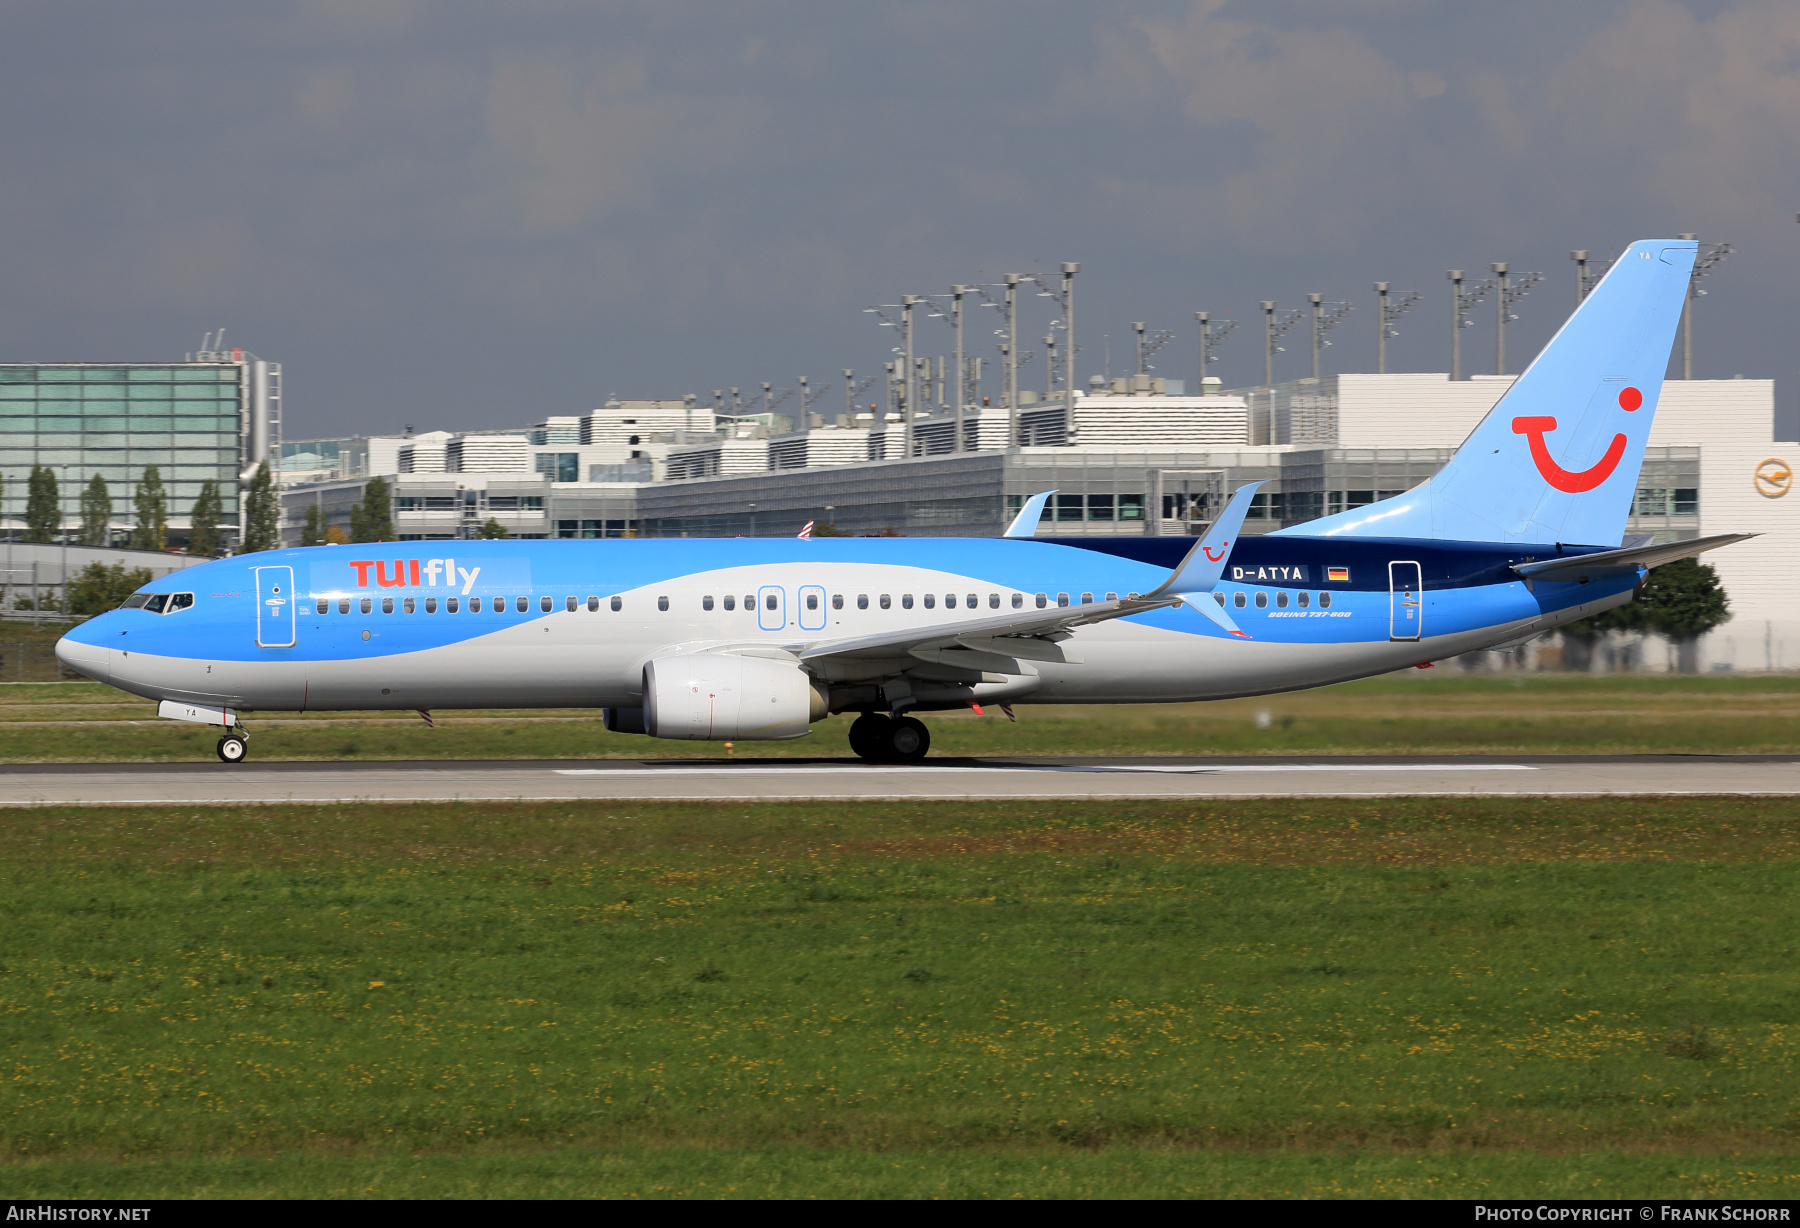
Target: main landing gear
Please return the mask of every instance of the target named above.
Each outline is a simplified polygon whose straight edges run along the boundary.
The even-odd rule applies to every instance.
[[[930,735],[927,726],[915,718],[903,716],[897,718],[871,712],[859,716],[848,731],[852,751],[865,761],[912,763],[922,761],[930,748]]]
[[[239,730],[234,730],[223,735],[217,745],[216,752],[220,760],[228,764],[235,764],[243,762],[247,758],[248,750],[247,735]]]

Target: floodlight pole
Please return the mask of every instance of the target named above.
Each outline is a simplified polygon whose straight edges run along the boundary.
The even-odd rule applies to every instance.
[[[1460,379],[1460,339],[1463,311],[1462,302],[1464,269],[1447,270],[1447,276],[1452,284],[1452,345],[1450,378],[1453,382]]]
[[[1018,446],[1017,322],[1017,287],[1023,275],[1007,274],[1004,279],[1005,289],[1006,332],[1004,393],[1006,398],[1008,418],[1008,448]]]
[[[1577,249],[1571,251],[1570,255],[1576,266],[1577,271],[1576,300],[1577,307],[1581,305],[1588,293],[1587,280],[1587,270],[1589,254],[1588,249]]]
[[[1374,288],[1378,295],[1378,329],[1377,374],[1386,374],[1386,344],[1388,329],[1388,300],[1391,282],[1374,282]]]
[[[967,285],[952,285],[951,290],[955,344],[956,391],[954,409],[954,437],[952,453],[961,453],[964,449],[965,394],[963,373],[964,365],[964,323],[963,296],[968,290]]]
[[[1274,316],[1276,305],[1275,301],[1261,301],[1260,305],[1265,317],[1265,387],[1273,388],[1272,367],[1275,337],[1274,326]]]
[[[1507,313],[1507,299],[1509,262],[1497,262],[1490,265],[1490,269],[1496,276],[1496,375],[1504,375],[1506,366],[1505,357],[1504,327]]]
[[[1210,335],[1210,313],[1206,311],[1195,311],[1194,316],[1199,328],[1199,349],[1200,365],[1199,380],[1196,387],[1196,395],[1205,396],[1205,382],[1209,363]]]
[[[904,447],[903,456],[910,458],[913,453],[917,374],[915,369],[914,346],[913,310],[920,297],[915,295],[901,295],[905,371],[903,389],[903,433]]]
[[[1144,345],[1146,329],[1146,322],[1134,322],[1132,326],[1135,334],[1136,355],[1135,376],[1141,377],[1145,374],[1144,359]]]

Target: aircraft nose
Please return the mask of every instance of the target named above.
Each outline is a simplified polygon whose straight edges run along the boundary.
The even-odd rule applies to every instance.
[[[78,641],[69,634],[58,640],[55,650],[58,660],[67,668],[97,681],[110,682],[112,649]]]

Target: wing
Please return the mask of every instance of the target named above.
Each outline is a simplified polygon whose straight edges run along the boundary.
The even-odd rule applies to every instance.
[[[1246,638],[1222,607],[1207,597],[1219,579],[1259,482],[1239,489],[1205,536],[1198,541],[1164,583],[1151,593],[1079,605],[1030,610],[807,645],[798,655],[815,670],[835,680],[873,677],[908,669],[920,662],[964,668],[997,677],[1033,672],[1021,662],[1082,663],[1078,654],[1063,644],[1081,627],[1186,603],[1234,635]]]

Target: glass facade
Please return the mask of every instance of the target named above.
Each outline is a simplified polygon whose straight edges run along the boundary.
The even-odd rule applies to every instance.
[[[191,508],[206,479],[218,483],[225,532],[234,536],[238,510],[238,474],[245,385],[242,363],[180,363],[176,364],[0,364],[0,514],[9,532],[23,531],[29,473],[35,465],[47,465],[58,479],[65,528],[79,527],[81,494],[96,473],[106,480],[113,503],[112,525],[121,531],[135,524],[133,494],[146,466],[157,465],[165,489],[169,524],[185,533]]]

